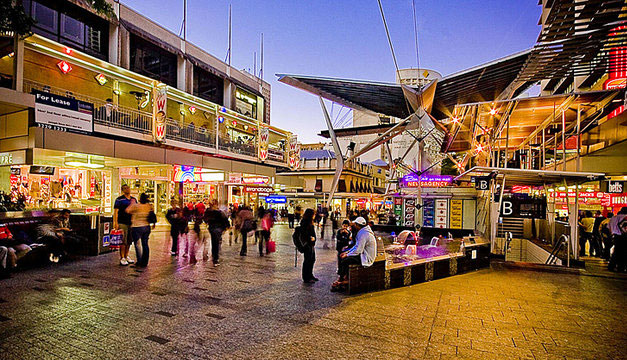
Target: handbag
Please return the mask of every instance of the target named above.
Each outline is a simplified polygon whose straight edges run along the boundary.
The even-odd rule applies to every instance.
[[[148,215],[148,223],[152,224],[156,224],[157,222],[157,217],[154,211],[151,210]]]
[[[122,245],[123,241],[123,231],[119,229],[117,230],[111,230],[110,234],[109,247],[110,248],[118,248]]]
[[[275,241],[271,240],[269,240],[267,244],[267,251],[268,253],[272,253],[276,251],[276,245]]]

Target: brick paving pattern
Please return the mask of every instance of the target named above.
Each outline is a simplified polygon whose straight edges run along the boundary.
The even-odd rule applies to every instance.
[[[222,266],[215,268],[204,262],[193,265],[169,256],[165,232],[156,232],[151,240],[151,259],[148,268],[142,271],[117,265],[117,254],[108,254],[18,273],[10,279],[0,281],[0,359],[343,359],[626,359],[627,355],[626,281],[620,279],[493,268],[398,289],[349,297],[328,292],[335,277],[335,251],[318,249],[315,273],[322,281],[313,285],[303,285],[299,277],[301,267],[294,268],[294,255],[289,230],[284,226],[277,226],[272,237],[278,241],[277,253],[260,259],[251,243],[247,258],[237,257],[238,244],[223,243]]]

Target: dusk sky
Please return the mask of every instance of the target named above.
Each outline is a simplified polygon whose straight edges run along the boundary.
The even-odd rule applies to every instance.
[[[258,1],[188,0],[188,40],[224,61],[227,49],[228,7],[232,3],[233,22],[232,47],[232,66],[241,69],[253,69],[253,51],[259,56],[260,33],[264,32],[264,79],[272,84],[271,123],[276,126],[297,133],[301,142],[318,142],[324,140],[316,135],[325,126],[318,99],[313,95],[278,82],[275,74],[280,73],[324,76],[394,82],[394,66],[376,0],[268,0]],[[419,29],[420,66],[440,72],[443,76],[529,48],[534,44],[540,28],[537,24],[541,9],[535,0],[416,0]],[[417,66],[415,49],[411,0],[382,0],[383,5],[400,68]],[[182,24],[183,0],[157,2],[153,0],[123,0],[124,3],[177,34]]]

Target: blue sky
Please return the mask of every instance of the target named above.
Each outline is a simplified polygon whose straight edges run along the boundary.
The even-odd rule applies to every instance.
[[[224,61],[227,49],[228,5],[233,5],[232,65],[240,69],[253,69],[253,51],[259,56],[260,33],[264,32],[264,79],[272,84],[271,124],[297,133],[302,142],[317,142],[323,140],[315,134],[325,127],[318,100],[315,96],[276,81],[275,73],[284,73],[338,77],[394,82],[394,64],[390,53],[376,0],[260,0],[254,1],[188,0],[188,40]],[[420,65],[446,75],[529,48],[534,44],[540,29],[537,25],[541,10],[536,0],[415,0],[418,16]],[[393,43],[400,67],[416,67],[416,61],[411,0],[382,0]],[[181,25],[184,1],[121,0],[127,5],[178,34]]]

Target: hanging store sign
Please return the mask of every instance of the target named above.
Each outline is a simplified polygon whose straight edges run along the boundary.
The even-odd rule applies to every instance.
[[[489,176],[476,176],[471,179],[474,182],[476,191],[477,190],[485,191],[489,190],[491,177]]]
[[[159,83],[153,87],[153,140],[156,142],[161,143],[165,142],[166,128],[167,100],[167,88],[165,84]]]
[[[258,130],[259,132],[259,143],[258,156],[261,161],[265,161],[268,157],[268,146],[269,132],[269,128],[265,126],[261,125],[260,125]]]
[[[452,184],[453,177],[448,175],[427,175],[419,176],[415,174],[408,174],[403,177],[400,182],[401,186],[407,188],[428,187],[433,188],[449,186]]]
[[[287,203],[287,198],[284,196],[272,195],[270,195],[265,198],[265,202],[269,204],[283,204]]]
[[[547,206],[546,199],[542,198],[530,198],[510,196],[511,197],[504,197],[502,203],[500,211],[500,217],[525,218],[529,218],[542,219],[546,218],[546,208]],[[495,194],[494,202],[498,202],[499,194]]]
[[[253,193],[274,193],[274,189],[272,187],[262,186],[244,186],[244,192]]]
[[[69,131],[83,133],[93,133],[93,104],[72,98],[34,90],[32,92],[35,96],[35,121],[39,127],[53,130],[64,131]]]

